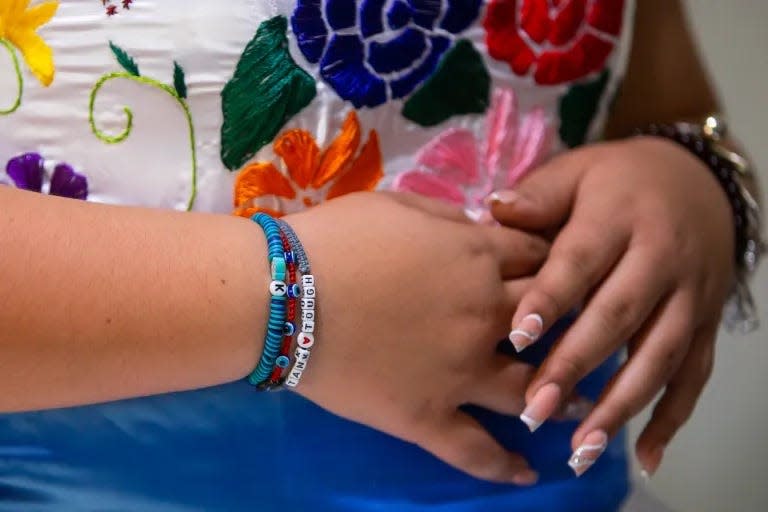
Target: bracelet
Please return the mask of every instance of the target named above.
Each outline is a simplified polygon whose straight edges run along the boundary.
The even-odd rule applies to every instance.
[[[296,303],[301,294],[301,289],[297,282],[296,275],[296,268],[295,259],[288,239],[285,234],[281,231],[281,236],[284,253],[284,258],[286,262],[288,271],[287,294],[288,311],[283,331],[283,339],[279,355],[276,359],[274,368],[269,378],[258,385],[258,389],[262,391],[267,391],[279,389],[283,385],[282,373],[287,369],[290,364],[290,352],[295,331]]]
[[[301,324],[302,328],[297,338],[297,347],[295,353],[295,362],[285,381],[285,386],[294,387],[298,385],[305,370],[315,341],[314,336],[316,316],[316,292],[314,276],[309,272],[311,271],[308,257],[298,237],[292,227],[281,219],[278,223],[283,233],[290,243],[292,250],[292,254],[296,256],[299,268],[302,273],[302,288],[300,302],[301,306]]]
[[[286,318],[286,304],[287,286],[285,282],[286,274],[286,263],[284,258],[283,245],[279,226],[273,218],[263,213],[257,213],[252,218],[263,230],[267,240],[269,261],[271,269],[272,281],[270,285],[270,310],[264,347],[258,364],[248,378],[250,383],[257,386],[269,377],[275,365],[281,346]]]

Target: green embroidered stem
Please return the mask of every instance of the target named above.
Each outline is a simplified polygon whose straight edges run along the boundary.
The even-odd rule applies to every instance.
[[[14,104],[8,109],[0,109],[0,115],[7,115],[16,111],[21,104],[23,88],[23,78],[18,59],[13,47],[10,42],[3,38],[0,38],[0,42],[7,50],[12,60],[14,67],[17,79],[18,92]]]
[[[125,129],[119,134],[111,136],[99,129],[96,125],[94,117],[94,106],[96,97],[101,88],[110,80],[121,78],[137,82],[161,89],[174,98],[181,107],[187,120],[192,162],[192,177],[191,192],[186,211],[192,210],[197,194],[197,170],[196,139],[193,121],[186,101],[180,97],[174,88],[151,78],[140,76],[136,76],[127,72],[114,72],[103,75],[96,83],[92,89],[89,101],[89,121],[93,134],[105,143],[114,144],[122,142],[130,135],[133,125],[133,113],[128,106],[122,107],[127,117]]]

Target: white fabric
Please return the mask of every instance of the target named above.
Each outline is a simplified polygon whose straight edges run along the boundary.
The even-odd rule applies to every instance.
[[[174,59],[185,69],[189,92],[189,104],[195,126],[199,167],[197,211],[231,212],[234,173],[225,169],[219,158],[219,132],[222,121],[220,92],[232,75],[241,53],[261,22],[278,14],[290,16],[296,0],[247,0],[235,2],[212,2],[208,0],[134,0],[132,9],[108,18],[98,0],[62,0],[57,15],[38,32],[53,49],[57,72],[51,88],[43,88],[23,65],[25,80],[22,108],[10,116],[0,116],[0,167],[11,157],[34,150],[48,159],[65,161],[88,178],[91,201],[184,209],[190,192],[191,168],[187,126],[181,109],[169,95],[152,87],[124,80],[110,81],[96,99],[96,123],[111,135],[121,132],[125,122],[124,105],[134,110],[133,133],[121,144],[106,144],[92,134],[88,120],[88,101],[91,88],[102,74],[121,70],[107,45],[110,40],[134,56],[143,75],[171,85]],[[363,132],[377,129],[388,176],[380,185],[386,189],[394,173],[413,168],[415,152],[449,125],[426,129],[406,121],[401,114],[402,100],[358,112]],[[313,133],[321,146],[335,136],[351,105],[342,101],[317,75],[317,66],[308,63],[296,47],[295,39],[289,35],[292,54],[297,63],[317,78],[318,94],[315,102],[290,121],[286,128],[304,128]],[[556,124],[558,104],[568,85],[537,87],[530,77],[515,77],[507,63],[485,58],[496,85],[510,86],[518,93],[522,112],[539,105]],[[4,105],[15,95],[16,84],[9,57],[0,50],[0,97]],[[612,55],[608,64],[614,72],[600,112],[601,119],[622,71],[628,45],[624,44]],[[452,125],[470,127],[482,138],[485,117],[476,115],[453,119]],[[485,53],[484,30],[479,22],[461,35]],[[253,160],[275,161],[269,144]],[[627,21],[622,36],[626,39],[632,34]],[[630,1],[625,16],[629,20],[633,11]],[[599,130],[600,121],[595,123],[592,131]],[[555,141],[551,150],[561,149]]]

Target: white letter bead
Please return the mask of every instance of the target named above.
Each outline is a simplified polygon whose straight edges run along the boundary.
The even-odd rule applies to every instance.
[[[308,321],[306,320],[302,322],[302,330],[306,333],[312,333],[314,332],[315,324],[313,321]]]
[[[314,309],[315,307],[315,299],[306,298],[302,298],[301,301],[301,308],[302,310],[307,309]]]
[[[303,290],[303,295],[308,298],[315,298],[316,294],[314,286],[305,286]]]
[[[307,349],[313,346],[314,342],[314,337],[312,333],[301,332],[297,339],[297,343],[299,347]]]
[[[286,379],[285,384],[287,386],[291,387],[295,387],[299,384],[299,380],[291,376]]]
[[[287,287],[285,282],[279,281],[272,281],[270,285],[270,293],[274,296],[285,296],[287,292]]]
[[[309,350],[302,348],[297,348],[295,352],[296,361],[302,361],[306,362],[309,358],[311,353]]]
[[[309,274],[302,276],[302,283],[304,287],[309,286],[314,287],[315,282],[314,277],[313,275]]]
[[[302,310],[302,321],[314,321],[315,318],[315,314],[313,310]]]

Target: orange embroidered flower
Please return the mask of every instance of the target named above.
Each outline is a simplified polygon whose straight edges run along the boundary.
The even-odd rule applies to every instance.
[[[378,137],[375,130],[370,131],[368,140],[358,152],[361,140],[360,127],[355,111],[351,111],[345,120],[339,134],[324,151],[320,150],[311,134],[305,130],[296,129],[285,132],[276,139],[273,146],[275,152],[281,159],[285,173],[280,171],[272,162],[258,162],[246,166],[236,178],[234,194],[234,214],[249,217],[260,211],[275,216],[280,216],[313,206],[321,202],[353,192],[373,190],[384,175]]]

